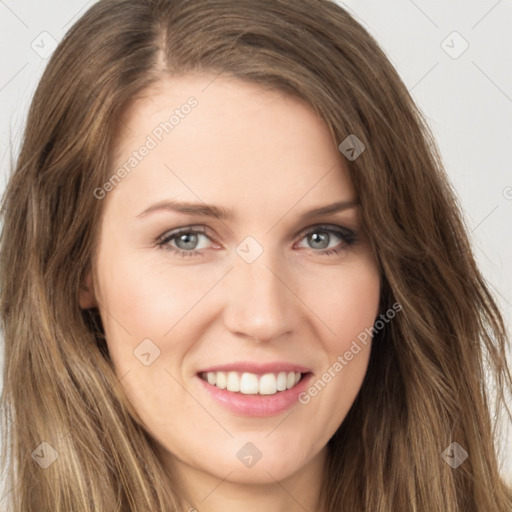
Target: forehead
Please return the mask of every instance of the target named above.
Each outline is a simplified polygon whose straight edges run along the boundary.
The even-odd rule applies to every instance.
[[[257,211],[269,205],[291,206],[307,194],[316,206],[323,199],[325,203],[353,197],[353,189],[342,157],[325,122],[304,101],[287,94],[224,76],[195,74],[164,79],[146,91],[132,104],[123,117],[122,129],[117,137],[111,173],[124,167],[126,176],[110,195],[131,197],[130,203],[141,207],[149,201],[162,199],[165,195],[183,200],[213,202],[235,208],[240,204]]]

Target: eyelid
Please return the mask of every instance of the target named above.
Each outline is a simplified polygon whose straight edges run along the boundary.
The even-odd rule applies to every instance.
[[[194,232],[198,232],[209,236],[210,229],[203,225],[188,225],[190,226],[185,226],[165,231],[165,232],[156,239],[156,242],[160,242],[164,241],[169,238],[177,236],[182,233]]]
[[[323,229],[330,231],[340,232],[340,231],[347,235],[355,236],[355,231],[347,227],[336,224],[314,223],[304,228],[297,233],[294,238],[307,234],[313,230],[316,229],[320,230]]]

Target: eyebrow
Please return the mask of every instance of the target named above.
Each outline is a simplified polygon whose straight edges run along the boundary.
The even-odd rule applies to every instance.
[[[163,200],[152,205],[138,215],[137,218],[142,218],[153,212],[160,211],[171,211],[183,214],[218,218],[222,220],[229,220],[233,218],[233,211],[224,207],[202,203],[180,202],[172,200]],[[329,215],[351,208],[358,206],[359,202],[355,200],[344,200],[310,210],[302,214],[299,219],[302,222],[321,215]]]

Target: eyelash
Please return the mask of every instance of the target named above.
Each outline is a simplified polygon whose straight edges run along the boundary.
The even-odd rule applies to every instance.
[[[192,250],[188,251],[170,246],[169,242],[177,238],[183,234],[203,234],[209,238],[207,234],[207,230],[201,226],[188,226],[174,231],[165,233],[158,238],[155,242],[159,248],[185,258],[205,255],[204,250]],[[319,232],[328,233],[336,236],[341,239],[346,246],[353,246],[357,241],[357,236],[353,231],[347,228],[336,227],[336,228],[320,225],[316,225],[301,233],[300,241],[310,234]],[[343,249],[343,247],[325,249],[317,251],[313,249],[310,249],[323,256],[338,255]]]

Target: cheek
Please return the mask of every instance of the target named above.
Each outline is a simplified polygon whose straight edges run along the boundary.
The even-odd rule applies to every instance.
[[[135,336],[154,337],[160,339],[196,305],[211,286],[210,281],[214,282],[212,276],[204,276],[199,272],[191,272],[178,267],[171,271],[168,266],[155,263],[149,259],[133,257],[105,264],[99,273],[99,279],[102,284],[101,299],[107,310],[107,322],[116,328],[115,323],[119,324]]]
[[[369,259],[362,259],[359,265],[340,269],[330,282],[328,292],[318,293],[318,303],[323,308],[325,321],[330,332],[323,338],[322,342],[327,358],[323,371],[315,377],[302,399],[304,404],[309,404],[320,419],[326,430],[333,433],[346,416],[361,387],[367,369],[371,348],[371,329],[379,313],[380,291],[380,275],[374,262]]]
[[[181,396],[179,385],[172,377],[181,381],[187,372],[187,356],[193,349],[200,335],[201,321],[206,312],[202,308],[201,300],[205,297],[222,275],[210,269],[200,270],[171,265],[162,255],[145,257],[127,252],[122,260],[109,258],[105,250],[98,272],[98,282],[102,284],[100,296],[101,311],[109,352],[117,374],[123,380],[123,384],[132,402],[136,403],[140,413],[148,408],[147,417],[158,416],[159,403],[164,403],[171,396]]]
[[[194,337],[186,322],[187,314],[211,286],[202,278],[191,272],[180,272],[179,267],[172,272],[161,264],[156,264],[148,259],[127,256],[121,260],[108,259],[104,253],[102,265],[98,270],[98,280],[101,284],[100,297],[100,306],[109,352],[117,375],[129,400],[137,412],[139,421],[154,435],[154,426],[165,425],[174,427],[173,419],[169,417],[169,408],[161,405],[170,403],[185,412],[190,406],[177,381],[182,381],[181,369],[187,354],[194,342]]]
[[[316,288],[314,293],[310,294],[309,303],[314,304],[318,315],[325,325],[327,334],[323,341],[325,350],[331,354],[343,353],[360,334],[373,325],[378,314],[380,298],[380,276],[378,270],[372,261],[363,260],[359,265],[339,269],[329,280],[326,288]]]
[[[321,330],[326,334],[320,340],[325,355],[324,364],[320,373],[316,374],[309,387],[299,401],[311,409],[330,436],[336,430],[347,414],[360,389],[366,373],[371,349],[371,329],[379,313],[380,293],[380,275],[377,267],[371,259],[362,258],[357,265],[341,266],[332,274],[327,288],[323,289],[316,288],[316,293],[309,296],[309,303],[314,304],[318,307],[318,314],[326,328]],[[321,435],[318,442],[327,441]]]

